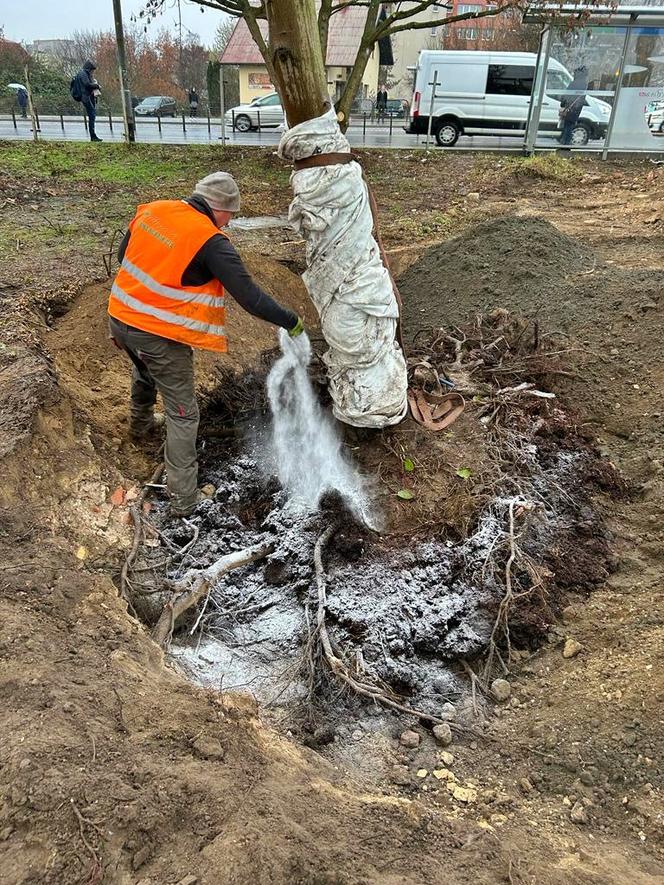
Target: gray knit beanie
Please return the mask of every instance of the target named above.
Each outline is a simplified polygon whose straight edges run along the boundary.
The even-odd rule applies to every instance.
[[[240,208],[240,195],[238,186],[233,177],[228,173],[219,171],[206,176],[197,183],[193,194],[203,197],[211,208],[218,211],[238,212]]]

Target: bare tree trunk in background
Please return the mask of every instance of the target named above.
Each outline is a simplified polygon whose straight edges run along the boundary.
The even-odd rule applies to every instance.
[[[314,0],[266,0],[266,11],[269,29],[268,49],[276,86],[281,97],[290,127],[321,115],[330,108],[326,75]]]

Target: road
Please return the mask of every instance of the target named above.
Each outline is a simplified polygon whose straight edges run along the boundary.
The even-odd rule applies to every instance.
[[[185,118],[184,130],[182,119],[163,120],[160,128],[156,120],[138,120],[136,131],[136,141],[146,143],[185,144],[219,144],[221,132],[219,120],[211,121],[209,127],[207,119]],[[423,149],[426,137],[409,135],[402,130],[403,122],[394,119],[391,133],[388,125],[354,120],[346,133],[352,147]],[[87,132],[81,117],[49,117],[41,117],[39,136],[41,140],[87,141]],[[474,136],[460,138],[455,150],[479,150],[522,151],[523,137]],[[275,129],[263,129],[259,132],[239,133],[226,128],[226,142],[233,145],[270,146],[278,144],[281,133]],[[0,139],[13,140],[28,140],[32,138],[31,120],[16,119],[16,128],[11,118],[4,114],[0,119]],[[97,132],[104,141],[124,142],[122,120],[114,117],[110,123],[108,118],[100,117],[97,121]],[[555,138],[544,137],[545,146],[556,147]],[[593,142],[588,148],[601,148],[601,142]]]

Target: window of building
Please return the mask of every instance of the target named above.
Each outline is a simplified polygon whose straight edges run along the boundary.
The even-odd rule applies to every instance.
[[[478,38],[479,30],[475,27],[467,27],[463,28],[458,28],[457,33],[459,39],[474,40]]]
[[[456,8],[455,14],[466,14],[476,12],[478,12],[484,8],[481,4],[458,4]]]
[[[531,95],[535,70],[534,67],[515,65],[489,65],[487,85],[487,94],[518,95]]]
[[[494,39],[494,28],[483,28],[481,31],[481,40],[489,42]]]

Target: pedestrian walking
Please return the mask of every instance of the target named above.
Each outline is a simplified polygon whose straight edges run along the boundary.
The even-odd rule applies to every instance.
[[[573,80],[568,87],[569,94],[562,96],[559,114],[562,126],[560,144],[567,146],[571,145],[573,132],[581,115],[586,99],[586,91],[588,87],[588,74],[585,66],[575,69]]]
[[[25,87],[21,86],[17,91],[17,100],[21,113],[21,118],[27,118],[28,98],[28,93]]]
[[[388,94],[385,85],[379,87],[376,100],[377,117],[377,121],[380,122],[384,121],[387,111]]]
[[[101,93],[101,89],[97,81],[91,73],[96,70],[96,64],[88,59],[70,83],[70,93],[75,100],[81,102],[87,115],[90,140],[97,143],[103,140],[96,135],[95,127],[97,99]]]
[[[302,321],[296,314],[280,305],[255,283],[223,229],[241,206],[237,184],[229,173],[215,172],[199,181],[188,200],[161,200],[139,206],[117,253],[121,266],[113,284],[108,307],[111,337],[133,362],[130,410],[130,436],[140,440],[153,435],[160,421],[153,411],[158,391],[164,404],[166,429],[165,460],[171,514],[184,518],[194,510],[201,498],[197,488],[198,469],[196,448],[199,414],[194,385],[193,347],[224,353],[227,349],[224,306],[225,291],[250,314],[289,331],[294,338],[303,331]]]
[[[188,98],[190,107],[190,114],[193,118],[197,116],[197,112],[199,101],[198,94],[195,87],[191,87],[188,94]]]

